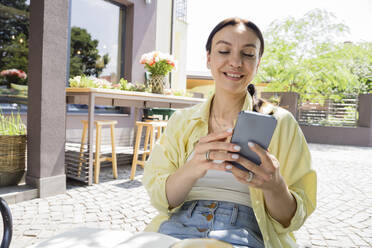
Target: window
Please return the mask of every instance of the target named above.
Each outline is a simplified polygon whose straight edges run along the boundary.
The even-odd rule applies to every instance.
[[[15,0],[13,1],[0,1],[0,107],[2,112],[21,111],[27,111],[27,80],[28,58],[29,23],[29,0]]]
[[[187,0],[176,0],[175,5],[176,18],[184,22],[187,22]]]
[[[117,82],[124,74],[124,38],[125,8],[111,1],[97,0],[71,0],[70,39],[70,59],[69,76],[71,77],[83,75],[96,77],[105,79],[111,82]],[[95,112],[110,113],[122,113],[123,108],[102,106],[97,106]],[[68,112],[87,112],[86,106],[82,105],[68,105]]]

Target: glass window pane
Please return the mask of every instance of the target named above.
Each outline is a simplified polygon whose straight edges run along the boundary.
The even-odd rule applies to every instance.
[[[72,0],[71,19],[71,40],[70,63],[70,77],[83,74],[95,76],[100,78],[104,78],[112,82],[118,80],[119,70],[118,66],[119,52],[119,41],[120,7],[109,2],[101,0]]]
[[[26,110],[28,108],[24,105],[27,101],[27,86],[28,56],[29,24],[29,0],[15,0],[11,1],[1,0],[0,3],[0,107],[3,112],[22,110]]]
[[[121,53],[124,48],[121,44],[123,22],[124,8],[117,5],[109,1],[99,0],[71,0],[71,22],[70,67],[70,77],[85,75],[92,76],[105,79],[111,82],[117,82],[120,78],[120,74],[123,74],[120,67],[122,63]],[[128,113],[126,109],[116,107],[96,106],[96,113]],[[87,112],[86,106],[82,105],[68,105],[68,111],[77,113],[82,112]]]

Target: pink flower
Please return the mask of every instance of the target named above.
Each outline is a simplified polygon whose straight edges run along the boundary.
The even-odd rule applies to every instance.
[[[16,69],[7,69],[9,70],[4,70],[0,72],[0,75],[3,76],[7,77],[8,76],[17,76],[18,78],[25,79],[27,78],[27,74],[24,71]]]
[[[155,64],[156,63],[155,60],[153,60],[147,64],[150,66],[151,66]]]

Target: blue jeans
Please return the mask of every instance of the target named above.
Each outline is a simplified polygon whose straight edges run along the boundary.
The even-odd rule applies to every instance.
[[[242,205],[228,202],[204,200],[188,201],[181,207],[179,211],[173,214],[170,219],[162,223],[157,232],[172,236],[179,239],[194,238],[212,238],[227,242],[237,247],[264,248],[263,239],[252,208]]]

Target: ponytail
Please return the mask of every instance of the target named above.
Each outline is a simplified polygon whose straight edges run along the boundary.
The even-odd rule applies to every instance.
[[[258,99],[257,100],[255,92],[256,93],[255,87],[253,84],[249,84],[247,88],[248,93],[251,95],[253,104],[253,111],[256,112],[271,115],[273,115],[273,108],[274,106],[270,103],[260,98]]]

